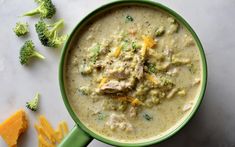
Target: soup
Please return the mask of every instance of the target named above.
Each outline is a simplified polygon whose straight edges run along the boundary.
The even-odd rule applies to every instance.
[[[65,71],[65,82],[66,92],[71,106],[78,117],[87,128],[106,138],[120,142],[126,143],[141,142],[158,138],[175,128],[187,117],[194,106],[198,97],[201,86],[202,72],[201,59],[198,47],[190,32],[172,16],[159,9],[135,5],[137,6],[123,6],[104,12],[93,18],[81,29],[76,38],[76,43],[68,52]]]

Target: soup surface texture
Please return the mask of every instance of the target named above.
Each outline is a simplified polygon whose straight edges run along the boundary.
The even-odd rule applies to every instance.
[[[159,9],[142,6],[121,6],[102,13],[89,21],[78,33],[74,45],[68,52],[65,68],[65,81],[66,93],[70,103],[75,113],[85,126],[104,137],[117,141],[125,143],[140,142],[160,137],[169,131],[177,127],[189,114],[193,108],[198,97],[201,86],[202,72],[201,59],[198,47],[190,32],[172,16]]]

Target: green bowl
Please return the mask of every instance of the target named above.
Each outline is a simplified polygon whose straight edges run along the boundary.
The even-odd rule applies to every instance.
[[[116,146],[123,146],[127,147],[136,146],[146,146],[159,143],[169,138],[183,128],[189,121],[194,115],[198,109],[200,104],[202,100],[206,89],[207,77],[207,67],[206,60],[202,45],[199,39],[194,31],[186,21],[178,14],[174,11],[167,7],[159,3],[143,0],[127,0],[123,1],[115,1],[100,7],[89,14],[82,20],[76,25],[65,44],[63,49],[59,67],[59,80],[61,92],[65,106],[76,124],[74,128],[70,132],[64,140],[60,143],[59,147],[82,147],[87,145],[94,138],[108,144]],[[171,15],[175,18],[190,31],[196,42],[199,49],[202,62],[202,72],[203,70],[202,79],[202,85],[199,96],[195,105],[190,113],[184,121],[176,128],[167,134],[159,138],[153,140],[140,143],[123,143],[111,140],[93,132],[82,123],[76,115],[73,110],[69,103],[65,90],[64,79],[64,70],[66,59],[67,54],[69,49],[73,47],[73,42],[77,35],[79,31],[86,23],[97,15],[114,7],[121,6],[123,5],[142,5],[160,9],[166,12]]]

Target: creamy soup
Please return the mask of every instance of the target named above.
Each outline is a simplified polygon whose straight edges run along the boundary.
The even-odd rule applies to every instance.
[[[108,11],[90,20],[88,24],[81,30],[76,38],[76,43],[69,51],[67,57],[65,73],[65,80],[66,92],[70,103],[75,113],[85,126],[91,130],[104,137],[117,141],[127,143],[135,142],[136,143],[160,137],[178,126],[189,114],[197,100],[201,86],[202,72],[201,59],[198,47],[190,32],[172,16],[160,10],[143,6],[123,6]]]

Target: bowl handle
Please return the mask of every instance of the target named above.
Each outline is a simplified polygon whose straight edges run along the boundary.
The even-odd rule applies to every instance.
[[[77,125],[74,126],[74,127],[62,141],[58,146],[59,147],[84,147],[88,145],[93,139],[93,138],[86,133]]]

